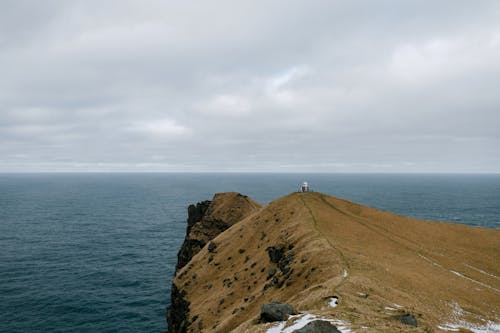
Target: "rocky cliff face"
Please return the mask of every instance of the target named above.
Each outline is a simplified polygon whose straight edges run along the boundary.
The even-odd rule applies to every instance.
[[[195,235],[191,233],[193,226],[198,225],[198,229],[203,225],[202,220],[205,214],[211,203],[210,199],[205,201],[200,202],[195,205],[193,204],[188,206],[188,212],[187,227],[185,239],[177,255],[178,259],[176,266],[176,271],[184,267],[199,250],[205,246],[207,239],[204,237],[200,239]]]
[[[463,332],[495,332],[499,330],[500,288],[500,268],[497,264],[500,256],[500,230],[476,228],[459,225],[416,220],[381,211],[319,193],[292,193],[261,208],[249,198],[233,193],[216,195],[212,201],[191,208],[186,247],[195,244],[192,251],[186,249],[173,283],[172,302],[168,315],[169,332],[321,332],[335,332],[332,327],[341,332],[442,332],[459,329]],[[279,323],[267,323],[261,312],[265,305],[275,301],[289,304],[297,314],[283,317]]]
[[[215,194],[214,199],[200,202],[195,205],[189,205],[188,210],[187,228],[185,239],[178,253],[178,261],[176,265],[176,275],[197,253],[222,232],[260,208],[260,204],[241,194],[233,192]],[[186,300],[184,291],[178,288],[174,281],[171,291],[171,304],[167,310],[167,321],[169,325],[169,332],[186,332],[189,325],[189,301]],[[216,252],[215,243],[211,243],[208,247],[211,252]]]

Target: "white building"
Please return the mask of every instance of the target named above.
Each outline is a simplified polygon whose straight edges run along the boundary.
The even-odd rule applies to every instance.
[[[306,181],[302,183],[300,190],[302,192],[309,192],[310,190],[310,188],[308,182],[306,182]]]

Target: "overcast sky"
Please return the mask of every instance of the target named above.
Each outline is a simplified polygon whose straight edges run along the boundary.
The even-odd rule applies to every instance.
[[[188,1],[120,0],[44,1],[0,0],[0,171],[266,171],[289,172],[500,172],[500,1],[255,1]]]

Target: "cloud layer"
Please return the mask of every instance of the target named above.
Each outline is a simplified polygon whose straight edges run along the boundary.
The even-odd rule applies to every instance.
[[[0,171],[244,171],[325,172],[500,172],[500,2],[441,1],[433,4],[419,1],[178,1],[19,1],[13,0],[0,3]]]

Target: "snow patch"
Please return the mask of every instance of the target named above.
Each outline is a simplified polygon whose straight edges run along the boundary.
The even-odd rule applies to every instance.
[[[266,333],[278,333],[282,332],[284,327],[285,327],[286,323],[287,322],[283,322],[285,321],[278,323],[277,325],[266,330]]]
[[[464,275],[464,274],[458,272],[453,270],[448,271],[460,277],[480,285],[484,287],[495,291],[499,293],[500,293],[500,290],[493,287],[485,283],[476,280]],[[445,269],[443,266],[420,254],[418,252],[418,256],[432,264],[432,265]],[[499,278],[491,274],[478,269],[472,266],[465,264],[463,264],[478,271],[484,274],[489,275],[493,277],[497,278]]]
[[[447,323],[436,326],[441,330],[450,331],[460,331],[460,328],[464,328],[469,330],[475,333],[500,333],[500,323],[489,321],[482,325],[470,323],[462,320],[456,323]]]
[[[288,320],[280,322],[274,326],[267,329],[265,333],[291,333],[294,331],[304,327],[309,323],[316,320],[322,320],[327,321],[335,325],[340,332],[345,333],[355,333],[350,330],[350,325],[343,321],[330,318],[323,317],[317,316],[313,314],[307,313],[296,315],[290,316]]]
[[[457,328],[452,327],[448,326],[450,324],[445,324],[443,325],[439,325],[436,327],[442,330],[449,331],[459,331],[459,329]]]
[[[452,270],[450,270],[450,272],[460,277],[475,283],[487,288],[488,288],[497,292],[500,293],[500,290],[497,289],[489,285],[473,279],[462,274],[456,271]]]
[[[333,296],[335,297],[330,298],[330,300],[328,304],[330,307],[334,308],[338,306],[338,297]]]
[[[500,277],[496,276],[497,275],[492,274],[480,269],[468,264],[464,264],[465,266],[475,270],[485,275],[487,275],[496,279],[500,280]]]
[[[500,322],[486,321],[483,320],[484,324],[477,324],[468,322],[461,318],[464,313],[464,311],[457,302],[452,302],[450,305],[453,311],[449,322],[440,324],[441,325],[436,326],[442,330],[449,331],[459,331],[461,327],[467,329],[475,333],[500,333]]]
[[[438,267],[443,268],[443,266],[439,264],[424,256],[419,253],[418,252],[418,256],[419,256],[423,259],[427,261],[433,265]]]

